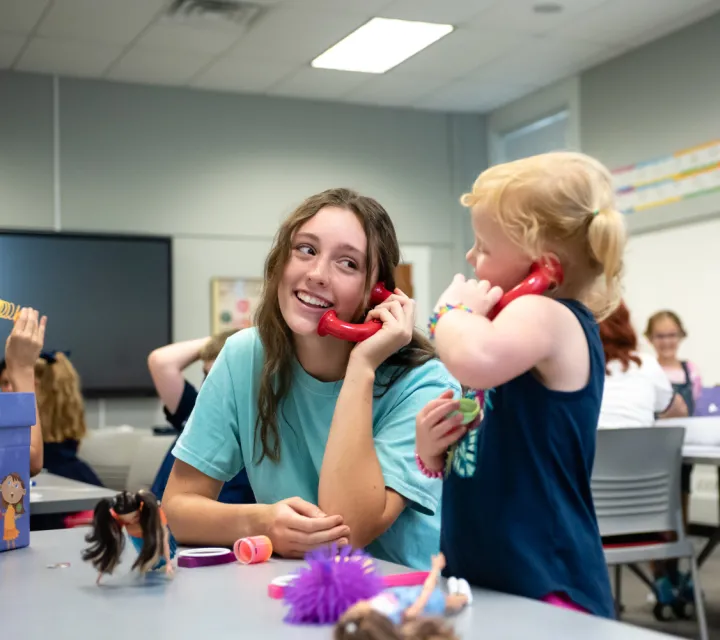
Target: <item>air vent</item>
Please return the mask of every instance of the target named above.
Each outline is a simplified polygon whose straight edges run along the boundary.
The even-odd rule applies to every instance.
[[[247,28],[260,14],[264,8],[258,4],[239,0],[172,0],[164,18],[198,26],[209,26],[216,25],[220,22],[231,23]]]

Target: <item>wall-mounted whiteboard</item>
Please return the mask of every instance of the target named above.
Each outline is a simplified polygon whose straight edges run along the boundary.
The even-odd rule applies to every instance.
[[[699,367],[705,386],[720,384],[720,219],[708,221],[636,235],[630,238],[626,259],[625,298],[640,338],[644,331],[647,320],[656,310],[671,309],[681,317],[689,335],[681,349],[681,357],[695,362]],[[640,341],[645,349],[652,350],[642,336]]]

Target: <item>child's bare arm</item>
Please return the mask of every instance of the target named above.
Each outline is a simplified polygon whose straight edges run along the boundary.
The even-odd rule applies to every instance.
[[[441,359],[453,376],[463,385],[479,389],[489,389],[504,383],[534,368],[553,356],[563,324],[563,307],[553,300],[542,296],[527,295],[513,301],[492,322],[483,316],[459,310],[448,311],[438,322],[435,336],[436,348]]]
[[[35,393],[35,379],[34,368],[43,346],[47,319],[44,315],[41,319],[35,309],[23,308],[15,323],[12,331],[6,343],[5,356],[8,375],[14,391],[22,393]],[[30,475],[37,475],[43,468],[43,449],[44,445],[39,415],[36,405],[36,422],[31,429],[30,458]]]

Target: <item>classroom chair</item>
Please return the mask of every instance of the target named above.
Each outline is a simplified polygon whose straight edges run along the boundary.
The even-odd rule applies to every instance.
[[[137,430],[130,426],[125,425],[117,427],[106,427],[99,429],[88,430],[87,436],[82,440],[78,453],[79,457],[87,462],[94,470],[105,486],[113,490],[121,491],[125,489],[131,464],[137,452],[139,439],[148,432],[144,430]]]
[[[607,564],[615,568],[615,600],[619,618],[621,597],[621,566],[628,565],[643,580],[648,581],[635,565],[639,563],[677,559],[687,559],[690,563],[696,614],[701,640],[708,640],[708,633],[699,575],[694,549],[684,530],[681,505],[680,474],[685,429],[674,425],[670,427],[603,429],[597,431],[597,447],[592,480],[592,492]],[[667,532],[674,532],[676,541],[667,541]]]
[[[150,489],[169,448],[173,445],[176,439],[176,434],[161,436],[148,434],[141,437],[138,442],[136,452],[131,462],[126,485],[126,490],[134,492],[143,489]]]

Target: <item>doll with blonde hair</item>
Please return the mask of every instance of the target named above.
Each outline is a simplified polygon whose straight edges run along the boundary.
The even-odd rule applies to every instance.
[[[463,426],[458,402],[448,391],[426,405],[416,418],[417,464],[428,477],[445,478],[442,502],[441,548],[447,558],[447,572],[477,586],[515,594],[606,617],[614,617],[613,601],[590,487],[597,428],[605,376],[604,355],[597,322],[613,311],[620,301],[622,264],[626,235],[623,215],[616,210],[611,174],[599,161],[580,153],[556,151],[495,166],[483,172],[461,202],[470,209],[476,242],[466,256],[478,279],[456,277],[437,302],[431,324],[439,357],[463,386],[476,390],[483,411],[478,422]],[[523,295],[510,302],[491,320],[487,317],[504,293],[521,283],[534,264],[558,260],[564,274],[562,282],[542,295]]]

